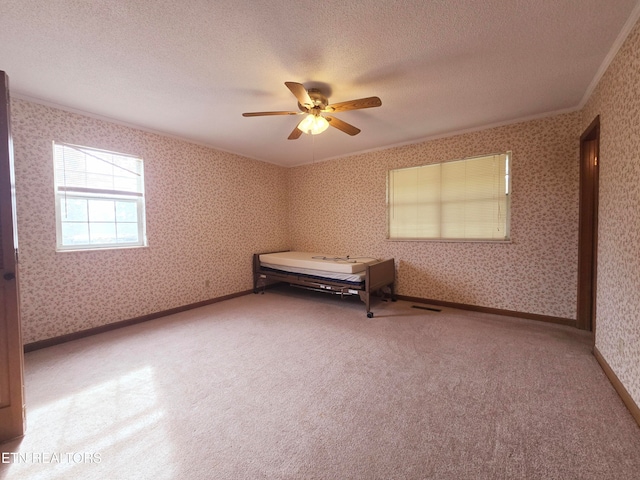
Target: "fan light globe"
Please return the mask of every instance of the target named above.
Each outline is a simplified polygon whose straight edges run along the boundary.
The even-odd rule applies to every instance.
[[[315,135],[319,134],[326,130],[329,126],[329,122],[325,118],[320,115],[309,114],[298,126],[298,127],[303,133]]]

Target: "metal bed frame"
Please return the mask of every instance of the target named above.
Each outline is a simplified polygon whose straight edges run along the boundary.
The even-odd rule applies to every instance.
[[[384,297],[388,296],[395,302],[394,292],[395,272],[394,259],[381,260],[371,264],[366,264],[366,268],[364,281],[355,285],[351,282],[294,273],[262,267],[260,263],[260,254],[253,254],[253,273],[254,293],[264,293],[268,284],[282,282],[312,290],[340,295],[341,297],[353,295],[358,295],[361,301],[365,303],[367,317],[372,319],[374,315],[370,309],[372,296],[379,293]]]

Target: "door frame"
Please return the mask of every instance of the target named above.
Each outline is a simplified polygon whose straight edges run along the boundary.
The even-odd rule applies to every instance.
[[[577,317],[577,327],[584,330],[592,331],[595,339],[596,317],[597,258],[598,230],[598,208],[599,186],[600,149],[600,119],[599,114],[580,137],[580,178],[578,268]]]
[[[24,384],[24,361],[19,304],[17,237],[14,164],[10,120],[9,80],[5,72],[0,71],[0,245],[2,251],[0,258],[0,304],[3,310],[0,314],[0,355],[1,359],[0,364],[0,443],[24,435],[25,429]]]

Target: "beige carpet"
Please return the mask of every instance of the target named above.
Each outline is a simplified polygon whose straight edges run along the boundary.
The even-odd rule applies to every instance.
[[[591,355],[589,336],[573,328],[445,308],[441,313],[415,309],[407,302],[374,304],[375,319],[367,319],[361,301],[290,289],[275,289],[263,295],[249,295],[184,313],[26,354],[27,434],[23,439],[0,446],[5,463],[0,463],[0,479],[513,479],[640,479],[640,430]]]

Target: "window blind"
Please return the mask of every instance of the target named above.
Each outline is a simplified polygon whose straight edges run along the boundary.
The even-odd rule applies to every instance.
[[[143,162],[139,158],[64,144],[56,143],[54,147],[56,190],[60,192],[96,193],[119,194],[130,196],[143,196]]]
[[[388,177],[389,239],[454,239],[477,240],[508,240],[509,194],[509,168],[510,152],[498,154],[423,166],[391,170]]]

